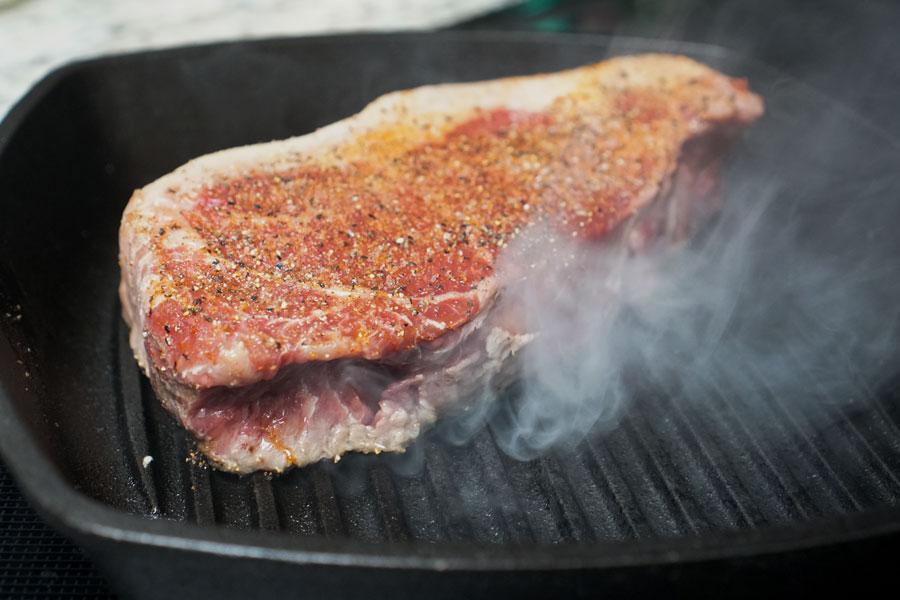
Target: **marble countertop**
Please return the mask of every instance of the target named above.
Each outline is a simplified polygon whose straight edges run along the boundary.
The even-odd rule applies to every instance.
[[[73,60],[123,52],[206,42],[290,35],[410,30],[424,30],[446,26],[513,4],[516,0],[197,0],[189,2],[181,0],[90,0],[0,0],[0,118],[42,77],[55,68]]]

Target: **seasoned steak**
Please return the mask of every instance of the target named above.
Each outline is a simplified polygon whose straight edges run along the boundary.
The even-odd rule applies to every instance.
[[[299,138],[232,149],[201,157],[135,192],[124,214],[120,231],[121,297],[134,353],[164,405],[194,434],[214,465],[233,471],[280,470],[353,451],[399,451],[449,407],[465,405],[486,388],[502,386],[515,376],[511,356],[535,335],[517,320],[513,299],[503,297],[504,282],[515,276],[515,243],[539,231],[549,243],[560,237],[594,245],[631,222],[625,241],[637,249],[656,236],[681,232],[714,202],[718,165],[738,133],[762,113],[762,101],[740,80],[731,79],[685,57],[644,54],[554,74],[421,88],[382,96],[357,115]]]

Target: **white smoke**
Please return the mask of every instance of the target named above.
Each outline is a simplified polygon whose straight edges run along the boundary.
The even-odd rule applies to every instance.
[[[899,367],[896,350],[900,337],[900,245],[896,242],[900,216],[896,156],[866,156],[888,143],[843,112],[830,112],[803,136],[785,138],[783,128],[803,126],[790,109],[799,98],[791,96],[783,105],[775,102],[756,133],[745,142],[727,178],[724,210],[687,244],[658,243],[648,252],[632,255],[619,238],[598,246],[522,243],[518,260],[533,272],[511,284],[503,294],[523,311],[525,328],[540,334],[521,357],[522,378],[512,391],[496,401],[478,402],[473,410],[439,424],[437,433],[452,443],[465,443],[487,423],[502,450],[519,460],[533,459],[556,447],[570,445],[615,426],[629,403],[641,400],[637,389],[650,387],[675,399],[712,387],[744,404],[769,393],[801,410],[812,423],[823,427],[837,414],[832,410],[874,393]]]

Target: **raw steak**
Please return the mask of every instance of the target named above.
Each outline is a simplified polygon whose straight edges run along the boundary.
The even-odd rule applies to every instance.
[[[533,337],[516,318],[514,299],[501,297],[504,286],[516,269],[510,244],[540,230],[549,242],[562,236],[592,245],[629,225],[623,240],[637,250],[659,235],[684,236],[693,221],[714,207],[718,167],[739,132],[762,113],[762,102],[745,85],[686,58],[666,54],[620,58],[561,73],[466,84],[430,86],[382,96],[357,115],[301,137],[223,151],[199,158],[135,192],[124,214],[120,232],[121,298],[135,354],[164,405],[196,436],[209,459],[219,467],[241,473],[262,469],[279,471],[351,451],[399,451],[447,409],[472,401],[486,388],[504,386],[515,373],[510,357]]]

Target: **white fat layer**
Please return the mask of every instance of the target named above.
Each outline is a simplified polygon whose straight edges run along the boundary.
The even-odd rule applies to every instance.
[[[216,369],[221,368],[224,375],[239,378],[245,377],[253,371],[253,367],[249,352],[243,341],[239,340],[223,346],[219,351],[218,356],[218,363]]]

